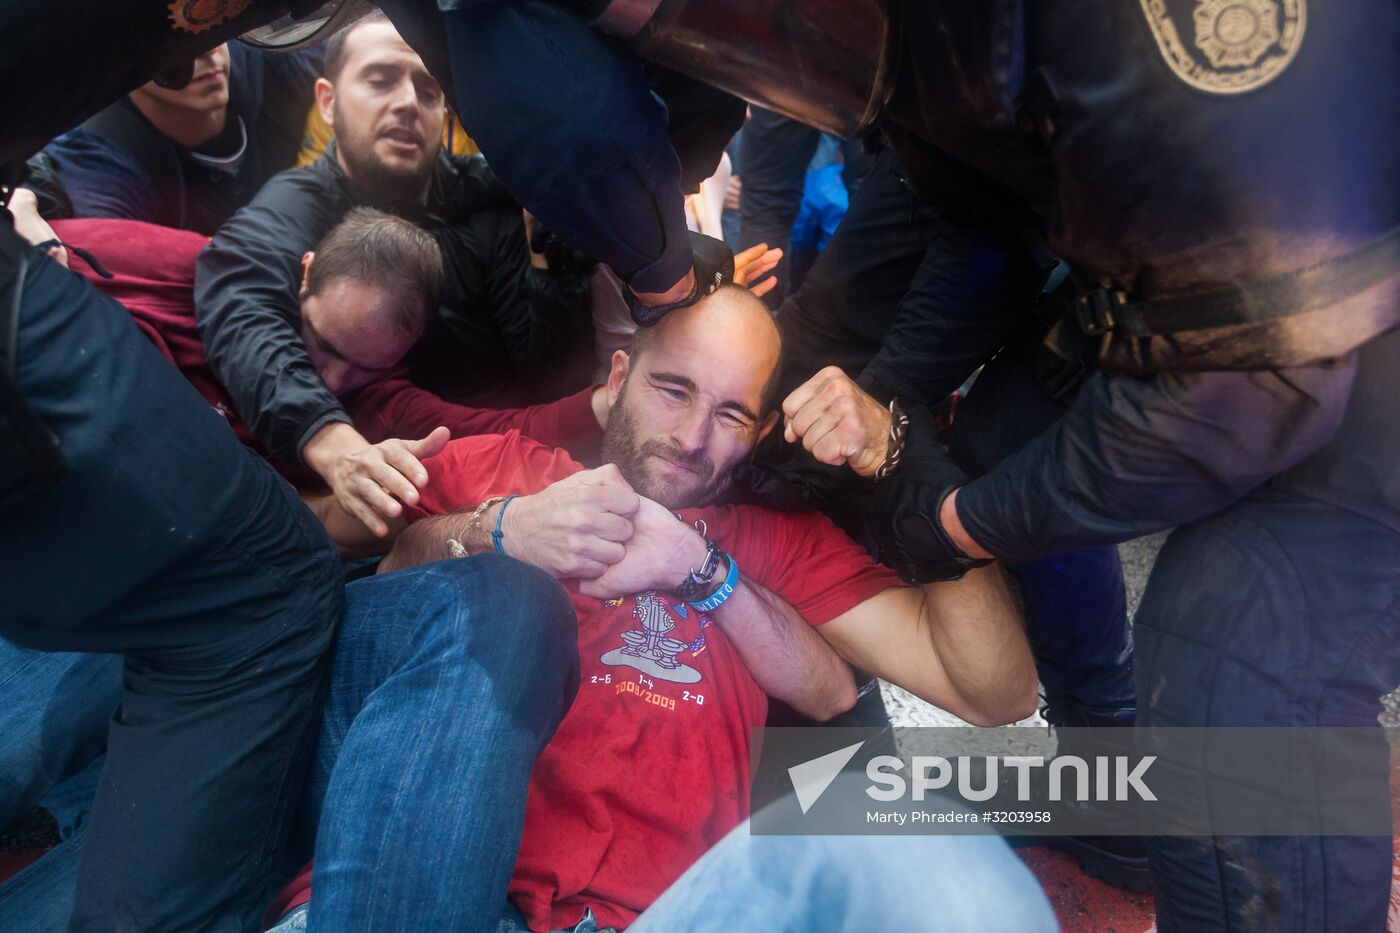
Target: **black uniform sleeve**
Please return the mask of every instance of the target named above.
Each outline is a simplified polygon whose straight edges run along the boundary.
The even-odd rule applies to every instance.
[[[653,92],[639,63],[623,46],[601,35],[566,9],[547,3],[463,3],[442,11],[440,28],[426,21],[422,6],[409,0],[384,0],[380,5],[404,34],[420,44],[422,36],[432,37],[423,54],[430,67],[450,55],[455,108],[468,132],[477,141],[507,188],[555,234],[607,264],[638,291],[664,291],[683,278],[692,266],[692,253],[684,216],[680,162],[667,134],[667,110]]]
[[[267,184],[251,204],[236,213],[219,231],[197,260],[195,292],[196,317],[210,367],[228,390],[238,410],[256,438],[276,456],[290,463],[299,462],[303,446],[318,429],[335,421],[351,422],[337,399],[323,385],[301,339],[298,294],[301,258],[334,224],[344,210],[331,189],[318,182],[318,164],[280,174]]]
[[[972,538],[997,557],[1017,562],[1088,546],[1119,542],[1178,525],[1215,513],[1327,443],[1340,424],[1355,375],[1355,360],[1278,371],[1163,374],[1154,377],[1092,376],[1064,418],[1037,439],[958,492],[957,514]]]
[[[992,235],[975,236],[958,230],[939,217],[932,225],[924,256],[881,347],[860,375],[861,385],[879,397],[897,396],[913,404],[935,404],[954,392],[1025,324],[1026,310],[1036,293],[1036,274],[1016,245]]]
[[[786,302],[778,317],[784,340],[784,390],[788,392],[825,365],[834,364],[859,375],[860,384],[883,401],[896,395],[907,404],[936,404],[957,388],[1009,338],[1038,289],[1039,276],[1010,224],[975,232],[956,227],[938,208],[916,199],[905,183],[903,169],[891,151],[880,156],[853,198],[849,212],[808,274],[802,288]]]
[[[538,270],[531,265],[522,209],[496,178],[487,162],[479,155],[452,161],[456,170],[456,185],[444,209],[446,225],[434,232],[443,252],[449,283],[444,314],[453,319],[451,330],[465,340],[475,330],[492,330],[506,352],[500,368],[505,372],[526,365],[549,364],[575,351],[591,325],[588,278],[570,271]]]

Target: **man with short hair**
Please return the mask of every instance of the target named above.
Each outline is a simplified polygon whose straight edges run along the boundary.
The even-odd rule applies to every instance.
[[[67,200],[68,208],[45,207],[48,220],[69,216],[127,218],[211,235],[237,210],[249,202],[268,178],[294,164],[301,121],[312,100],[312,87],[321,62],[319,50],[276,55],[234,41],[206,51],[194,60],[191,81],[179,90],[148,82],[45,147],[52,175],[41,174],[29,183],[52,206]],[[18,209],[38,209],[34,191],[17,192]]]
[[[316,366],[296,336],[301,328],[296,292],[298,259],[353,206],[371,206],[424,225],[441,247],[447,273],[442,305],[409,361],[414,381],[451,401],[479,405],[502,405],[558,398],[544,372],[554,372],[573,354],[587,355],[587,281],[579,275],[547,268],[529,252],[522,215],[480,157],[450,159],[439,152],[445,105],[442,92],[416,55],[383,16],[371,15],[338,34],[327,44],[326,73],[316,84],[317,105],[338,136],[321,160],[277,176],[220,230],[197,264],[196,312],[210,363],[257,439],[281,460],[304,463],[322,477],[346,506],[375,528],[400,508],[395,500],[415,502],[416,461],[396,465],[352,426],[350,416],[316,374]],[[567,388],[586,386],[590,372]]]
[[[354,208],[301,258],[298,298],[302,324],[298,336],[321,380],[336,396],[359,431],[377,443],[404,437],[405,452],[417,451],[440,425],[456,437],[516,429],[543,442],[592,454],[601,442],[601,423],[594,408],[592,387],[551,403],[520,409],[484,409],[452,404],[412,383],[401,361],[421,335],[436,303],[444,274],[439,249],[431,236],[411,222],[368,208]],[[82,219],[55,221],[56,231],[69,243],[89,251],[111,278],[81,260],[74,265],[99,290],[118,300],[157,348],[225,419],[241,441],[268,459],[285,478],[304,491],[323,487],[320,478],[303,465],[275,458],[259,443],[237,411],[229,393],[208,364],[196,326],[193,299],[195,260],[208,241],[192,233],[125,220]]]
[[[709,929],[706,916],[670,924],[645,912],[656,899],[748,815],[749,730],[763,725],[769,696],[819,720],[832,717],[856,700],[849,663],[876,673],[982,726],[1012,721],[1030,713],[1035,703],[1035,671],[1018,614],[998,568],[976,570],[960,581],[908,589],[821,516],[717,504],[734,469],[773,426],[779,333],[761,302],[741,289],[723,288],[691,308],[673,312],[612,358],[603,467],[586,471],[566,453],[511,435],[458,439],[425,463],[431,478],[383,568],[392,570],[463,553],[497,551],[547,570],[564,581],[578,616],[581,685],[577,698],[534,768],[506,917],[535,930],[568,929],[590,915],[603,927],[652,922],[657,928]],[[376,731],[392,732],[385,722],[426,713],[401,697],[398,709],[377,696],[372,673],[394,651],[389,637],[371,651],[351,641],[339,647],[312,796],[343,778],[336,738],[374,722]],[[474,871],[437,846],[426,818],[411,859],[431,850],[456,883],[442,887],[434,904],[400,904],[393,928],[414,929],[413,911],[426,911],[445,928],[492,928],[507,892],[466,883]],[[460,790],[474,775],[443,773],[441,799],[404,801],[414,812],[486,820]],[[372,887],[374,868],[351,851],[321,846],[315,875]],[[1032,884],[1020,903],[987,904],[982,927],[1034,928],[1040,902]],[[469,716],[472,679],[437,679],[421,702]],[[374,543],[366,530],[328,498],[317,509],[341,546]],[[715,914],[759,926],[741,889],[724,892],[731,905]],[[984,884],[1017,888],[1014,862],[986,852],[997,867]],[[320,911],[341,916],[339,895],[327,893],[324,905],[314,897],[309,929],[329,929]],[[929,908],[918,901],[889,909],[892,929]],[[342,819],[329,802],[322,822]],[[816,906],[789,903],[795,917]]]

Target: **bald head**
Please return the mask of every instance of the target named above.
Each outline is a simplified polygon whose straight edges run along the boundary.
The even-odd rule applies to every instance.
[[[747,290],[726,286],[686,309],[669,312],[656,326],[636,331],[630,352],[614,354],[607,387],[610,410],[603,447],[604,460],[616,464],[636,491],[673,509],[703,505],[714,500],[728,484],[732,470],[772,428],[777,416],[771,411],[781,352],[779,333],[766,307]]]
[[[775,394],[781,367],[781,336],[772,313],[763,302],[747,289],[736,285],[725,285],[690,307],[672,311],[651,327],[639,327],[633,336],[629,352],[635,364],[636,358],[654,344],[707,345],[713,347],[715,366],[754,373],[761,384],[759,405],[755,413],[761,416],[776,406]]]

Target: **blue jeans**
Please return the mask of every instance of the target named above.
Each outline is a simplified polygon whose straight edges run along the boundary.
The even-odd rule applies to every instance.
[[[324,530],[280,476],[236,440],[226,424],[139,332],[124,309],[37,251],[30,251],[18,325],[16,382],[31,408],[57,438],[68,469],[55,483],[0,515],[0,637],[43,651],[108,653],[121,663],[120,707],[105,711],[107,756],[87,832],[70,929],[238,930],[258,922],[273,860],[285,844],[298,791],[304,780],[327,666],[324,662],[344,603],[339,563]]]
[[[56,816],[62,841],[41,859],[0,885],[0,929],[19,933],[63,930],[71,913],[84,836],[82,829],[89,815],[109,723],[120,702],[122,659],[115,655],[39,652],[0,639],[0,770],[0,825],[7,825],[40,802]]]
[[[22,647],[0,638],[0,738],[0,826],[7,826],[41,802],[53,788],[83,771],[103,752],[109,722],[121,699],[121,657],[110,655],[42,652]],[[0,921],[0,928],[10,928]]]
[[[563,589],[543,571],[506,557],[483,555],[356,582],[347,587],[347,621],[334,650],[330,688],[303,815],[307,826],[317,826],[311,924],[320,930],[466,930],[503,901],[523,828],[526,792],[533,763],[573,701],[578,679],[577,622]]]
[[[1037,881],[1000,838],[989,836],[752,836],[747,822],[737,827],[693,865],[628,929],[634,933],[732,933],[738,931],[809,933],[856,933],[860,931],[1011,931],[1033,933],[1056,930],[1056,921]],[[529,929],[517,908],[508,904],[496,923],[476,921],[453,929],[524,933]],[[336,929],[306,922],[304,911],[288,917],[274,933]],[[567,933],[602,933],[590,913]],[[429,923],[404,930],[450,929]]]
[[[455,918],[475,916],[503,900],[523,824],[525,793],[533,762],[571,703],[577,684],[576,621],[563,590],[541,570],[490,554],[355,582],[346,588],[347,615],[333,653],[331,682],[310,780],[302,801],[301,820],[309,828],[286,863],[299,866],[315,845],[316,922],[321,929],[466,929]],[[42,933],[59,928],[71,905],[82,831],[0,887],[0,929],[17,933]],[[101,668],[99,656],[68,655],[68,668]],[[26,683],[36,695],[64,681],[64,677]],[[69,701],[49,692],[55,709]]]
[[[1176,529],[1159,554],[1135,620],[1140,726],[1377,726],[1381,695],[1400,683],[1400,533],[1358,515],[1314,500],[1263,488],[1223,512]],[[1148,844],[1159,927],[1163,933],[1241,931],[1384,930],[1391,886],[1391,826],[1382,824],[1374,837],[1149,838]],[[1377,727],[1371,771],[1348,779],[1369,778],[1380,801],[1388,795],[1388,744]],[[1210,786],[1203,784],[1199,794],[1209,802]]]

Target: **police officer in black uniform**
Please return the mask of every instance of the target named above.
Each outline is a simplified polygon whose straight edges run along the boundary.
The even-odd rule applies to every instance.
[[[1356,0],[1172,0],[1112,4],[1015,1],[995,4],[905,3],[895,26],[903,47],[882,125],[917,189],[945,184],[939,198],[998,198],[1032,212],[1051,249],[1070,262],[1080,291],[1047,340],[1067,365],[1089,369],[1074,405],[1054,427],[975,481],[931,463],[884,486],[883,556],[914,580],[953,575],[981,559],[1020,561],[1177,527],[1160,555],[1137,619],[1139,714],[1142,725],[1374,725],[1380,694],[1400,680],[1395,596],[1400,595],[1400,425],[1388,409],[1400,311],[1397,250],[1400,89],[1400,8]],[[462,117],[521,201],[563,236],[618,267],[653,306],[695,289],[667,284],[686,269],[674,173],[660,144],[662,115],[646,97],[629,52],[568,19],[567,7],[523,0],[453,4],[442,17]],[[1151,853],[1162,929],[1376,929],[1384,920],[1389,870],[1389,835],[1358,839],[1156,840]],[[686,28],[689,72],[747,93],[734,64],[760,44],[725,40],[743,21],[727,4],[617,0],[582,11],[652,54],[664,30]],[[528,151],[540,126],[574,141],[567,158]]]
[[[1071,262],[1079,289],[1047,341],[1066,367],[1089,370],[1075,403],[1052,428],[976,480],[925,459],[920,472],[893,476],[878,494],[883,557],[913,579],[938,578],[992,557],[1015,562],[1176,527],[1160,554],[1136,619],[1138,714],[1142,726],[1375,726],[1381,695],[1400,681],[1400,480],[1389,466],[1400,453],[1400,423],[1387,400],[1396,390],[1400,313],[1400,139],[1392,130],[1400,111],[1400,9],[1391,4],[1186,0],[1144,4],[907,5],[906,56],[883,125],[915,185],[941,200],[966,195],[1034,207],[1053,250]],[[1380,826],[1376,837],[1153,839],[1149,848],[1161,930],[1377,929],[1384,925],[1390,885],[1390,834]],[[1385,744],[1377,730],[1374,790],[1384,795]],[[868,418],[874,436],[889,423]]]

